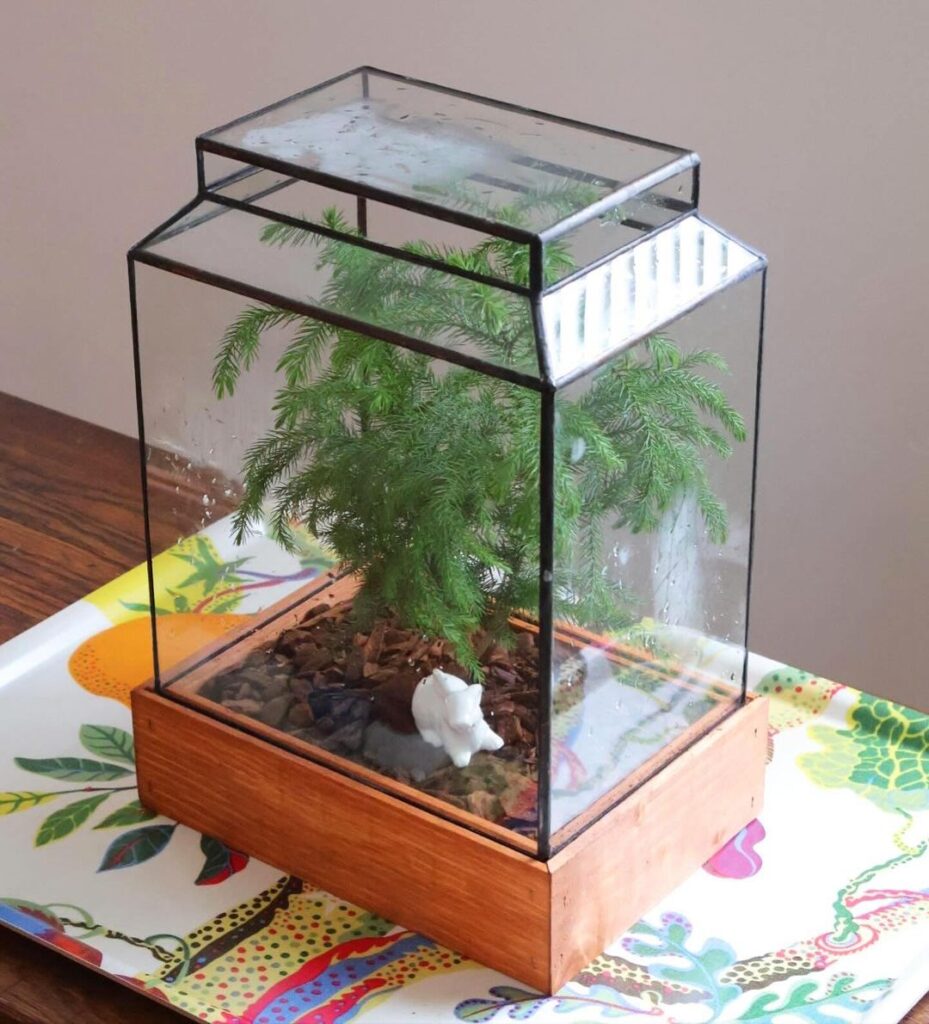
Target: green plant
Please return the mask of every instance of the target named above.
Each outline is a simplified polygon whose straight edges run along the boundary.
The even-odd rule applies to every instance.
[[[292,334],[276,368],[282,379],[273,399],[274,427],[249,448],[244,463],[244,496],[233,520],[239,542],[270,508],[271,533],[287,548],[292,542],[291,522],[302,521],[363,581],[352,611],[362,627],[392,611],[404,625],[450,641],[464,667],[480,672],[470,639],[481,628],[508,643],[507,619],[512,611],[538,606],[540,396],[537,392],[281,309],[253,304],[225,332],[215,363],[213,385],[218,399],[234,394],[240,375],[254,365],[264,332],[285,326]],[[730,455],[730,438],[745,439],[744,422],[705,370],[726,371],[724,362],[709,350],[683,354],[670,338],[658,333],[596,374],[581,395],[558,398],[555,460],[557,615],[603,629],[621,630],[634,622],[630,599],[603,571],[603,531],[606,523],[640,532],[655,529],[664,511],[684,492],[694,493],[711,539],[724,541],[728,517],[708,484],[703,454]],[[471,348],[498,364],[534,370],[535,344],[529,307],[524,297],[283,224],[271,224],[261,236],[270,245],[319,246],[318,266],[329,274],[321,305],[408,335]],[[467,250],[411,242],[406,249],[469,270],[526,284],[529,272],[525,246],[493,238]],[[572,266],[567,249],[549,246],[546,275],[558,274]],[[511,222],[539,203],[563,203],[563,195],[522,197],[523,208],[509,211]],[[354,231],[336,209],[324,217],[326,227],[350,235]]]

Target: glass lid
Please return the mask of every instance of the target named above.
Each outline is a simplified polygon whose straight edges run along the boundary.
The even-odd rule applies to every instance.
[[[679,148],[369,68],[360,68],[199,137],[200,150],[237,160],[247,165],[270,167],[351,192],[403,205],[410,202],[431,207],[437,216],[452,212],[535,235],[552,235],[616,207],[661,181],[697,164],[697,155]]]

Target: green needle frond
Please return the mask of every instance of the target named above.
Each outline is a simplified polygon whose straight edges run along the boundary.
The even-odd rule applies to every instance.
[[[296,543],[292,524],[300,521],[362,579],[354,613],[362,624],[391,611],[410,627],[450,641],[465,668],[480,672],[469,640],[478,629],[489,629],[506,642],[508,616],[537,608],[539,580],[539,396],[533,391],[283,310],[253,304],[242,311],[220,341],[212,383],[219,400],[234,394],[241,376],[255,364],[265,332],[284,324],[290,339],[275,365],[280,380],[270,401],[274,426],[250,445],[243,462],[244,495],[232,521],[239,542],[268,514],[271,534],[287,548]],[[712,542],[724,543],[728,529],[727,511],[708,482],[707,458],[726,459],[747,434],[744,422],[718,382],[729,370],[712,350],[684,351],[667,335],[657,334],[591,375],[583,393],[558,397],[555,459],[557,615],[592,628],[629,632],[638,619],[635,599],[604,568],[607,531],[649,532],[658,529],[666,510],[692,494]],[[465,346],[509,367],[534,367],[536,339],[524,297],[287,225],[269,224],[261,236],[269,246],[313,246],[328,282],[319,300],[327,307],[427,340]],[[527,247],[495,237],[466,249],[415,241],[407,250],[472,271],[528,283]],[[542,194],[520,194],[506,210],[514,224],[527,224],[541,212],[554,218],[576,205],[578,184],[565,182]],[[546,276],[559,276],[573,267],[567,249],[548,246]],[[355,233],[337,209],[323,215],[324,226],[346,234]],[[477,200],[464,190],[461,208]]]

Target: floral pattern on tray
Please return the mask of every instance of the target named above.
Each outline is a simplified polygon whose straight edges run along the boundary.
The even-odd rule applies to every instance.
[[[213,1024],[397,1024],[414,1021],[495,1024],[648,1019],[667,1024],[894,1021],[929,988],[929,716],[758,657],[750,662],[752,688],[772,696],[772,736],[765,811],[696,874],[549,999],[417,935],[148,811],[137,802],[128,693],[151,673],[146,575],[141,566],[0,648],[0,922],[103,971],[192,1017]],[[171,623],[171,658],[180,659],[212,629],[217,635],[331,567],[330,557],[308,538],[297,560],[258,537],[245,552],[232,548],[218,526],[161,555],[165,585],[155,602]]]

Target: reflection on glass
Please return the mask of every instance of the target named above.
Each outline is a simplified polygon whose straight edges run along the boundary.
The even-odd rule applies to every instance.
[[[530,843],[536,839],[539,700],[538,603],[539,563],[539,392],[298,314],[260,304],[146,266],[139,277],[141,363],[146,383],[147,467],[152,518],[176,522],[177,544],[153,561],[161,677],[172,695],[211,706],[249,728],[271,733],[381,783],[389,781]],[[407,268],[368,260],[366,251],[346,262],[347,244],[324,242],[319,260],[330,274],[326,299],[337,308],[366,288],[365,305],[398,329],[412,330],[427,315],[446,322],[455,302],[463,334],[494,350],[504,365],[534,357],[535,340],[526,320],[513,317],[494,337],[486,331],[487,293],[461,289],[459,278],[437,293],[396,288]],[[302,605],[225,650],[212,642],[247,624],[249,612],[302,593]],[[303,252],[298,235],[283,250]]]
[[[551,806],[552,830],[564,827],[619,784],[635,782],[637,770],[654,771],[681,742],[686,743],[740,699],[744,661],[757,334],[761,277],[755,274],[571,384],[556,397],[556,463],[563,481],[556,495],[555,633]]]
[[[690,217],[643,239],[640,243],[543,297],[542,302],[546,341],[552,373],[556,380],[595,363],[678,316],[754,266],[760,266],[760,258],[697,217]]]

